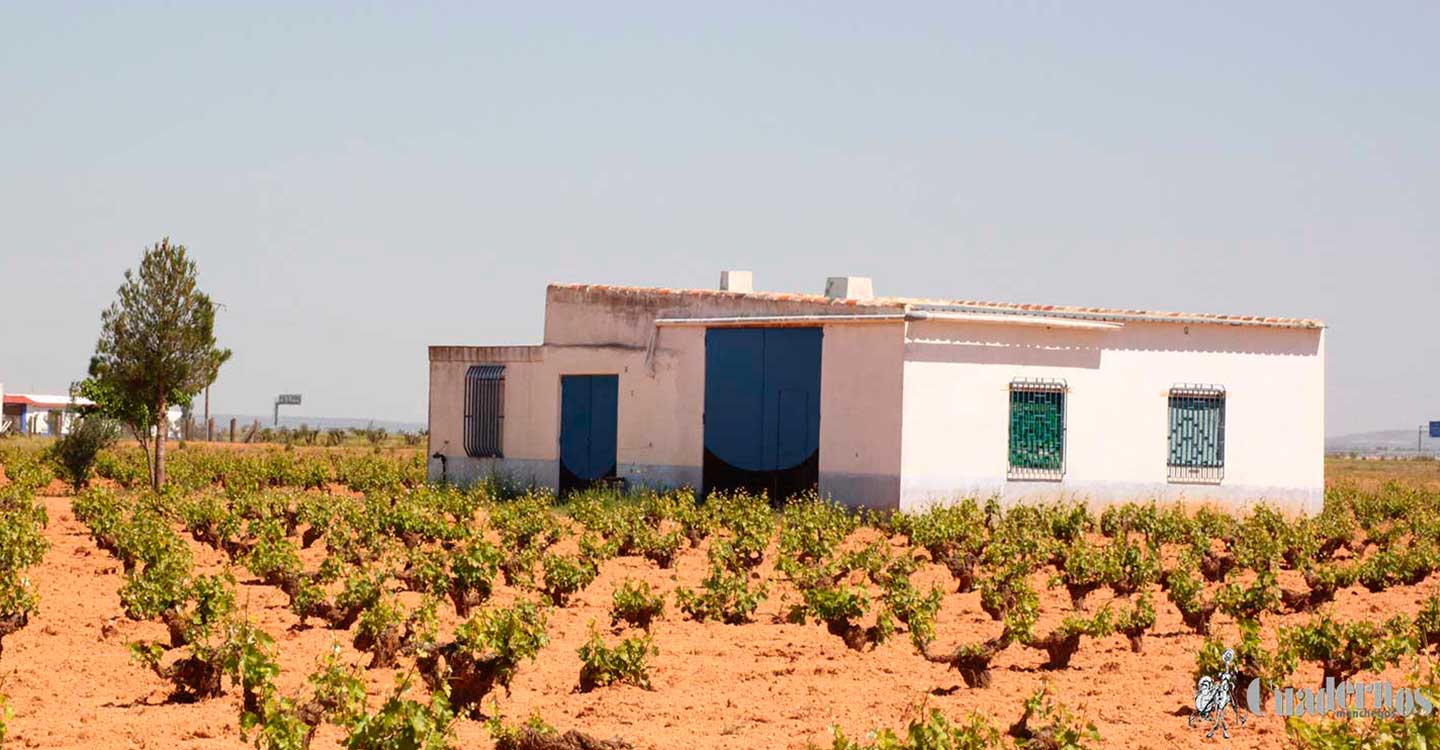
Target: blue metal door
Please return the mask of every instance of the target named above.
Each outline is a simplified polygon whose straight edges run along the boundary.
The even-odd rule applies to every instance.
[[[561,494],[588,487],[597,482],[617,476],[616,450],[618,405],[618,375],[566,375],[561,377],[560,482]]]
[[[703,492],[740,489],[766,493],[775,503],[818,485],[818,449],[822,329],[818,328],[716,328],[707,330],[704,433]]]

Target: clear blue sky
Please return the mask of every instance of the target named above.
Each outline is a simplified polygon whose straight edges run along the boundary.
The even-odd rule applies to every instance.
[[[538,342],[547,280],[711,287],[722,268],[754,269],[759,289],[820,292],[825,275],[872,275],[879,293],[1319,317],[1329,323],[1327,433],[1410,427],[1440,414],[1440,3],[1072,3],[818,4],[777,9],[739,3],[526,5],[265,3],[132,5],[10,3],[0,10],[0,378],[9,390],[60,390],[83,373],[99,327],[99,314],[144,246],[168,234],[199,259],[203,286],[223,305],[218,334],[235,353],[214,390],[216,412],[266,413],[275,392],[304,392],[303,414],[424,420],[427,344]]]

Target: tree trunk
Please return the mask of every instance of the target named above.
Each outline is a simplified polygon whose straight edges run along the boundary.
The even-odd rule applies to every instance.
[[[131,424],[129,427],[133,436],[141,448],[146,462],[147,476],[153,485],[154,470],[153,461],[153,455],[147,430],[142,429]]]
[[[152,487],[156,492],[160,491],[165,482],[165,459],[166,437],[168,426],[165,401],[161,399],[158,405],[156,421],[157,431],[155,445],[155,452],[154,469],[152,477]]]

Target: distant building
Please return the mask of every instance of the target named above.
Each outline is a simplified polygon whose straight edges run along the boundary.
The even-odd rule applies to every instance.
[[[764,490],[777,499],[811,487],[848,505],[911,509],[964,496],[1018,499],[1075,496],[1101,501],[1155,498],[1269,500],[1294,509],[1317,510],[1323,498],[1324,326],[1317,320],[922,299],[873,297],[869,278],[831,278],[823,295],[753,292],[746,272],[729,272],[718,291],[551,284],[547,290],[543,344],[531,346],[430,346],[430,476],[465,483],[494,473],[564,491],[607,480],[642,486]]]
[[[88,399],[71,397],[67,395],[6,393],[0,387],[0,397],[3,401],[3,421],[0,425],[0,432],[42,435],[58,435],[67,433],[78,414],[78,407],[93,404]]]

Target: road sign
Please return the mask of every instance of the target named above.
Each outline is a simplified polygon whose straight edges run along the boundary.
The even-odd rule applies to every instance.
[[[274,415],[273,424],[278,426],[278,414],[280,405],[300,405],[302,399],[301,394],[280,394],[276,396],[274,407]]]
[[[1432,438],[1440,438],[1440,421],[1431,421],[1429,424],[1429,436]]]

